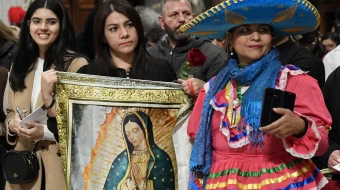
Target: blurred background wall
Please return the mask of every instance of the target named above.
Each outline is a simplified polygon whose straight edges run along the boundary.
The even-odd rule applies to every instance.
[[[98,4],[103,0],[60,0],[68,10],[71,17],[76,30],[78,32],[82,30],[82,27],[86,20],[91,10]],[[319,11],[321,15],[321,23],[320,30],[323,34],[331,30],[332,23],[334,18],[334,15],[337,9],[340,8],[340,0],[308,0],[316,6]],[[7,24],[9,24],[8,17],[8,9],[13,6],[21,6],[24,10],[28,7],[30,0],[0,0],[0,19],[4,21]],[[224,0],[191,0],[195,6],[194,11],[196,15],[200,13],[210,7],[219,3]],[[160,10],[160,0],[128,0],[136,6],[146,6],[151,8],[155,10],[158,14]]]

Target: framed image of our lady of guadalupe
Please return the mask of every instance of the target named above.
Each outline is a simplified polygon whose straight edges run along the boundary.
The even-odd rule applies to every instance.
[[[58,73],[58,83],[56,87],[58,132],[62,158],[68,189],[107,189],[128,190],[132,189],[149,190],[167,189],[171,190],[178,189],[178,180],[176,156],[172,136],[177,124],[187,117],[192,108],[192,101],[181,89],[180,84],[96,76],[68,73]]]

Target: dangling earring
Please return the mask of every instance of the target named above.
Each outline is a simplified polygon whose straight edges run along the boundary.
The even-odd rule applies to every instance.
[[[233,56],[233,48],[231,46],[230,51],[230,55]]]

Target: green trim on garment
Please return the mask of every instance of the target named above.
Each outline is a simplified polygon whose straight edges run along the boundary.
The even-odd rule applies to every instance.
[[[246,177],[258,177],[265,173],[269,174],[278,172],[284,169],[285,168],[289,169],[302,162],[305,159],[296,159],[286,164],[284,163],[277,167],[269,168],[268,169],[264,168],[262,169],[258,172],[244,172],[239,169],[235,169],[233,168],[220,172],[216,173],[212,173],[208,175],[208,178],[218,178],[222,176],[229,175],[230,173],[233,174],[237,173],[239,176]]]

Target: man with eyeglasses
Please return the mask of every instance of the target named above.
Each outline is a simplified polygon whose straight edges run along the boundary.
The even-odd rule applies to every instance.
[[[194,16],[190,2],[190,0],[162,0],[161,4],[162,8],[161,16],[159,16],[159,22],[163,30],[165,30],[167,34],[163,36],[157,44],[148,48],[148,51],[152,56],[166,60],[172,65],[175,70],[177,75],[179,78],[182,67],[182,65],[187,63],[188,59],[188,52],[194,48],[198,48],[206,57],[206,60],[203,65],[199,67],[198,71],[194,69],[195,73],[191,70],[189,74],[193,74],[193,78],[186,80],[179,79],[178,81],[182,84],[183,89],[189,94],[196,97],[205,83],[219,72],[226,64],[227,56],[226,52],[217,46],[211,44],[209,39],[196,38],[180,31],[180,27],[192,20]]]

